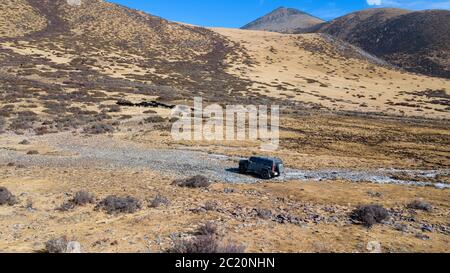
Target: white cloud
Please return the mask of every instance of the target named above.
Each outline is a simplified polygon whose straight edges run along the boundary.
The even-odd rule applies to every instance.
[[[366,0],[367,4],[371,6],[375,6],[394,7],[408,9],[418,10],[425,9],[450,9],[450,0]]]
[[[382,0],[367,0],[367,4],[372,6],[373,5],[380,5],[382,4]]]

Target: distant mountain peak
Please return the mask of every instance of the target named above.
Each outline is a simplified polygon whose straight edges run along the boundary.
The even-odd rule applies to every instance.
[[[324,22],[324,21],[314,16],[300,10],[292,8],[287,8],[282,6],[276,9],[262,17],[242,27],[242,29],[255,30],[272,31],[274,32],[291,33],[299,29],[303,29],[310,28],[316,25]]]

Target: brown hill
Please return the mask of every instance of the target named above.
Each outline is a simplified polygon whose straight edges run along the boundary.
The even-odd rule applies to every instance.
[[[242,27],[242,29],[253,30],[260,30],[277,32],[286,33],[291,33],[295,31],[295,30],[299,31],[303,29],[308,29],[317,25],[324,22],[324,21],[318,18],[304,12],[300,11],[296,9],[281,7],[264,16]]]
[[[321,26],[318,32],[327,33],[356,45],[373,54],[409,71],[435,76],[450,78],[450,11],[436,10],[412,12],[398,9],[370,9],[343,16]]]
[[[46,26],[47,22],[45,18],[39,14],[39,11],[35,9],[30,5],[27,0],[6,0],[0,2],[0,37],[8,37],[21,36],[35,31],[42,30]]]
[[[247,82],[227,73],[223,60],[245,57],[238,46],[216,33],[207,29],[170,22],[164,19],[118,5],[99,0],[81,1],[81,5],[71,5],[65,0],[3,0],[0,20],[5,21],[14,18],[8,25],[1,25],[0,46],[0,91],[0,100],[2,105],[11,104],[9,108],[0,107],[0,114],[13,117],[29,105],[43,107],[33,112],[49,121],[45,128],[66,127],[76,127],[92,121],[107,119],[107,115],[101,115],[101,108],[94,111],[80,110],[80,103],[99,105],[103,102],[122,98],[129,94],[137,94],[164,101],[174,101],[199,95],[215,101],[226,98],[230,101],[239,99],[230,94],[234,90],[246,90]],[[19,125],[10,120],[9,127],[13,129],[28,129],[28,125]],[[18,103],[22,106],[16,108],[11,106]],[[77,121],[72,120],[76,115]]]

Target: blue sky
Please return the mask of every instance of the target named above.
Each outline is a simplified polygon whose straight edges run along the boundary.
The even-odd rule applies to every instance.
[[[395,7],[415,10],[428,9],[450,9],[450,0],[108,0],[110,1],[147,12],[174,21],[183,22],[203,26],[240,27],[280,6],[296,8],[309,13],[323,19],[328,20],[335,18],[350,12],[372,7]]]

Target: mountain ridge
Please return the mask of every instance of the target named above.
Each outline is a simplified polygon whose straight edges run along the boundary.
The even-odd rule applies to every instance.
[[[291,33],[296,30],[301,29],[306,29],[312,27],[325,21],[317,17],[311,15],[305,12],[295,9],[291,8],[279,7],[271,12],[240,28],[242,29],[255,30],[273,31],[274,32]]]
[[[329,34],[353,44],[393,64],[409,71],[435,76],[450,78],[450,11],[442,10],[411,11],[398,9],[387,9],[379,8],[365,10],[342,16],[320,26],[315,32]]]

